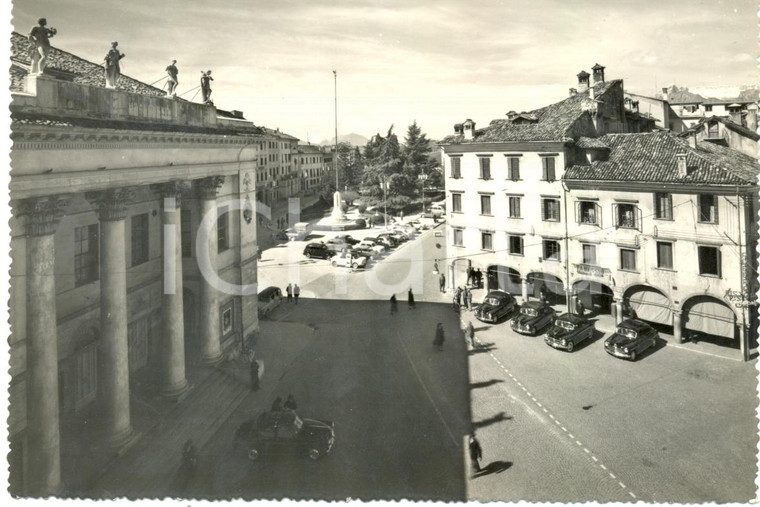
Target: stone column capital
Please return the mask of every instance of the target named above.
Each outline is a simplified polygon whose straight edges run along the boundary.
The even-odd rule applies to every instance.
[[[185,195],[190,187],[189,182],[182,180],[173,180],[165,183],[152,184],[150,187],[153,191],[161,195],[163,199],[171,198],[175,200],[176,207],[181,207],[181,198],[184,193]]]
[[[69,203],[69,195],[53,195],[26,199],[22,201],[18,204],[19,215],[27,217],[26,226],[26,231],[28,236],[42,236],[54,234],[61,219],[64,213],[64,209]]]
[[[135,196],[135,190],[131,187],[119,187],[121,188],[110,189],[101,191],[85,192],[85,198],[97,207],[100,221],[116,221],[126,219],[128,207],[133,201]]]
[[[196,180],[195,181],[196,192],[199,198],[210,200],[216,199],[218,190],[224,182],[225,178],[224,176],[212,176]]]

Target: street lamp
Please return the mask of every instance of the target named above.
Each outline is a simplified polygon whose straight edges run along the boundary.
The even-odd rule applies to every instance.
[[[384,201],[384,222],[385,228],[387,231],[387,193],[388,185],[389,185],[388,181],[383,178],[381,178],[380,183],[381,188],[383,189]]]
[[[422,194],[422,214],[424,217],[425,209],[425,197],[424,190],[425,182],[428,178],[428,174],[427,176],[424,172],[420,174],[419,173],[418,178],[421,182]]]

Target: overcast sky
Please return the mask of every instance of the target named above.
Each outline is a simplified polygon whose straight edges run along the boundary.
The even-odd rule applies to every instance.
[[[180,94],[197,86],[201,70],[213,69],[213,98],[218,108],[242,110],[248,119],[316,143],[334,135],[333,69],[338,71],[338,135],[354,132],[368,137],[393,125],[400,135],[414,119],[431,138],[438,139],[452,132],[454,124],[470,117],[481,126],[511,110],[527,110],[561,100],[577,82],[576,74],[598,63],[606,66],[607,79],[623,78],[627,89],[649,95],[672,82],[692,89],[704,86],[737,86],[757,82],[758,6],[756,0],[511,0],[507,1],[451,0],[338,0],[334,1],[268,0],[14,0],[13,28],[26,35],[43,15],[59,31],[52,44],[99,64],[114,39],[125,54],[122,72],[149,84],[161,78],[169,61],[178,60]]]

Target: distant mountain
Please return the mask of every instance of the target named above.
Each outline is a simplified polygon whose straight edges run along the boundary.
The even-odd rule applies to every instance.
[[[338,135],[338,141],[347,143],[353,146],[363,147],[367,144],[368,140],[367,138],[359,134],[352,133],[345,135]],[[330,140],[325,139],[318,144],[325,146],[331,146],[335,144],[335,138],[331,138]]]

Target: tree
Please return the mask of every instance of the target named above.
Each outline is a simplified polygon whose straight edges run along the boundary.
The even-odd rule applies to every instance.
[[[386,137],[382,137],[379,133],[372,137],[365,147],[364,157],[365,161],[361,184],[363,194],[374,196],[382,195],[380,184],[381,180],[389,181],[389,194],[402,193],[408,189],[408,179],[403,176],[403,162],[401,156],[401,151],[397,137],[392,131],[394,126],[392,124]]]
[[[426,173],[435,165],[431,158],[431,150],[430,142],[415,121],[408,128],[402,155],[404,162],[404,168],[405,172],[411,179],[416,180],[421,173]]]

